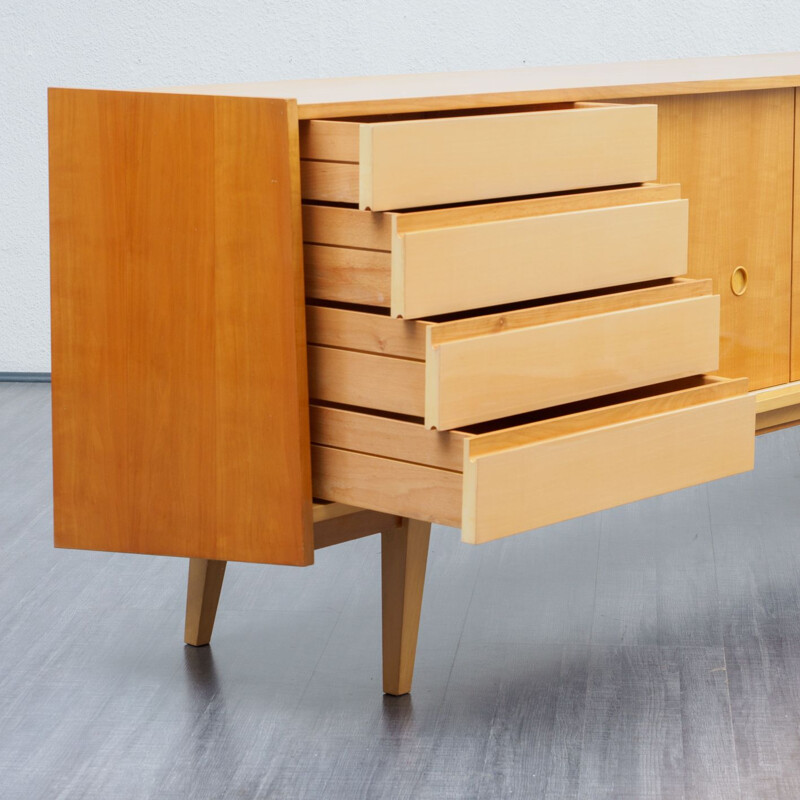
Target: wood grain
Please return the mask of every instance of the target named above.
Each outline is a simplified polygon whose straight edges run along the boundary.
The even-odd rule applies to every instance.
[[[755,399],[746,393],[746,381],[701,377],[632,392],[631,397],[582,411],[556,411],[551,418],[505,427],[438,433],[421,430],[421,425],[343,409],[312,408],[312,453],[315,492],[319,497],[461,528],[464,542],[479,543],[751,469],[753,464]],[[463,447],[462,475],[455,471],[455,449]]]
[[[679,199],[677,186],[648,186],[407,213],[369,212],[346,208],[305,205],[305,265],[307,294],[310,298],[391,308],[392,316],[410,319],[677,276],[687,271],[688,203]]]
[[[393,347],[397,341],[408,351],[417,343],[417,337],[404,337],[410,322],[344,309],[315,311],[311,340],[326,343],[308,345],[312,399],[425,418],[425,426],[444,430],[710,371],[718,366],[719,298],[707,294],[708,284],[691,281],[564,303],[552,309],[546,306],[435,324],[416,323],[425,327],[427,337],[425,361],[348,349],[356,347]],[[360,325],[350,334],[346,323],[351,317]],[[396,323],[396,336],[384,334]]]
[[[461,472],[463,468],[464,442],[469,439],[469,452],[473,457],[503,449],[512,449],[551,439],[585,432],[598,428],[744,395],[747,391],[747,379],[727,379],[711,376],[694,376],[689,378],[630,391],[561,408],[465,428],[461,430],[437,431],[427,429],[418,422],[347,408],[337,408],[311,404],[311,435],[312,443]],[[755,393],[757,411],[761,408],[759,394]]]
[[[311,399],[356,406],[369,407],[421,418],[424,412],[425,394],[425,365],[421,362],[398,358],[393,358],[329,347],[310,345],[308,351],[310,393]]]
[[[398,528],[402,523],[401,518],[397,516],[369,510],[355,510],[354,512],[343,516],[338,516],[315,522],[314,527],[314,545],[316,550]]]
[[[195,558],[191,558],[189,565],[184,641],[188,644],[196,647],[210,644],[212,634],[227,562]]]
[[[457,431],[430,431],[419,423],[350,409],[335,408],[311,404],[311,437],[313,443],[405,461],[414,462],[461,472],[463,466],[463,443],[467,434]]]
[[[400,235],[428,230],[482,223],[498,222],[525,217],[533,217],[637,204],[662,202],[681,199],[680,186],[676,184],[645,183],[635,186],[539,196],[501,202],[474,204],[400,213],[388,212],[375,216],[387,216],[396,218],[396,233]],[[351,214],[364,214],[354,209]]]
[[[305,242],[366,249],[389,251],[391,246],[392,224],[393,213],[381,213],[363,212],[351,207],[318,205],[311,203],[303,203],[303,236]]]
[[[713,295],[589,316],[490,335],[451,341],[435,346],[431,345],[425,367],[425,426],[444,430],[629,389],[715,370],[718,364],[719,300]]]
[[[464,507],[462,517],[462,541],[480,543],[566,519],[752,469],[754,445],[754,398],[740,396],[557,438],[514,449],[502,449],[473,457],[466,442],[464,478]]]
[[[568,412],[546,412],[543,419],[509,426],[497,423],[465,429],[462,433],[469,439],[469,453],[474,457],[504,449],[509,449],[648,417],[689,408],[702,404],[743,396],[747,391],[748,379],[728,379],[704,375],[635,390],[612,396],[570,406]]]
[[[800,86],[800,53],[783,53],[581,65],[539,66],[501,70],[411,74],[403,75],[273,81],[193,86],[190,92],[218,95],[296,98],[302,119],[452,109],[467,109],[582,100],[603,100],[644,96],[685,95]],[[160,89],[165,92],[184,92],[188,86]]]
[[[755,393],[757,414],[780,409],[800,404],[800,382],[792,382],[779,387],[763,389]]]
[[[353,514],[362,510],[357,507],[347,505],[328,501],[321,501],[315,500],[312,508],[314,524]]]
[[[429,523],[405,519],[401,527],[381,533],[382,593],[383,689],[385,693],[396,696],[407,694],[411,689],[415,660],[431,527]]]
[[[225,573],[227,562],[195,558],[190,558],[186,604],[184,642],[195,647],[208,645],[211,639]],[[399,517],[351,507],[335,503],[324,504],[314,503],[314,546],[316,550],[382,532],[390,533],[402,526],[403,522]]]
[[[800,381],[773,388],[763,389],[754,393],[756,401],[756,430],[758,434],[776,431],[797,423],[800,419]]]
[[[303,235],[306,242],[367,249],[390,251],[392,246],[393,224],[398,234],[430,229],[499,221],[524,216],[535,216],[636,203],[655,202],[680,199],[680,187],[676,184],[648,183],[638,186],[527,198],[517,200],[464,205],[407,212],[370,212],[348,207],[319,205],[312,203],[303,203]]]
[[[681,183],[683,196],[689,199],[689,275],[696,277],[711,277],[721,298],[720,373],[729,377],[748,376],[753,390],[789,381],[794,113],[794,90],[778,90],[661,98],[657,100],[659,111],[659,181]],[[730,274],[740,264],[750,273],[746,294],[737,297],[730,289]]]
[[[708,485],[702,485],[674,494],[651,498],[639,504],[628,505],[596,515],[601,532],[596,578],[597,582],[591,636],[593,645],[674,646],[721,647],[722,639],[714,570],[713,540],[708,510]],[[640,524],[642,513],[649,520],[647,525]],[[749,474],[737,480],[747,480],[753,477]]]
[[[348,203],[353,202],[352,184],[344,179],[354,165],[337,161],[341,127],[348,123],[359,138],[358,208],[379,211],[650,181],[656,174],[656,118],[654,106],[590,105],[563,109],[371,122],[327,122],[319,119],[307,130],[306,151],[326,160],[303,160],[303,198]],[[335,127],[336,135],[326,132],[329,124]]]
[[[734,798],[758,800],[779,794],[741,794],[736,762],[734,738],[730,723],[730,710],[725,653],[721,647],[665,646],[661,647],[615,645],[592,647],[589,685],[585,702],[585,725],[582,739],[586,757],[581,759],[578,797],[582,800],[616,800],[620,798],[685,798],[689,800],[728,800]],[[619,587],[631,604],[637,600],[629,586]],[[672,605],[683,602],[677,586],[671,593]],[[621,548],[616,553],[624,560],[627,554]],[[657,588],[648,582],[650,592]]]
[[[313,482],[315,495],[319,497],[401,516],[458,527],[461,516],[461,494],[462,476],[456,472],[319,445],[312,445]]]
[[[426,339],[430,336],[433,347],[452,341],[576,319],[603,313],[609,313],[661,303],[711,295],[711,280],[677,278],[654,285],[607,293],[600,293],[559,302],[550,302],[501,312],[460,315],[444,320],[400,320],[391,318],[385,313],[324,306],[308,305],[306,310],[308,343],[424,361],[426,357]]]
[[[313,554],[296,111],[293,102],[101,91],[50,90],[51,250],[55,536],[57,546],[287,564],[311,564]]]
[[[391,268],[392,276],[391,309],[393,317],[416,318],[633,283],[678,276],[687,272],[688,204],[684,199],[606,207],[409,232],[398,236],[392,252]]]
[[[581,319],[601,314],[609,314],[654,305],[711,296],[712,292],[711,280],[676,278],[671,280],[650,285],[633,285],[624,290],[592,293],[577,298],[538,304],[505,312],[474,315],[461,315],[441,322],[421,321],[420,326],[425,325],[426,334],[429,328],[430,344],[436,346],[459,340],[533,327]]]
[[[384,354],[421,361],[425,359],[426,333],[429,324],[424,322],[397,320],[384,315],[364,311],[324,306],[308,305],[306,309],[307,327],[307,337],[309,344],[318,344],[379,354]]]
[[[301,165],[301,173],[302,195],[303,199],[329,202],[358,203],[359,193],[358,183],[359,177],[359,169],[357,164],[348,163],[302,160]]]
[[[321,123],[314,120],[303,120],[299,126],[299,140],[302,157],[306,159],[358,163],[359,159],[359,144],[357,128],[351,123],[346,121],[326,121]]]
[[[306,244],[304,250],[306,296],[311,299],[320,299],[382,307],[389,307],[391,295],[391,259],[390,254],[372,250],[345,248],[333,246]]]

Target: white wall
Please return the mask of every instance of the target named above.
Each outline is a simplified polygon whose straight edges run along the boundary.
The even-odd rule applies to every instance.
[[[46,86],[126,88],[289,78],[487,68],[800,50],[800,4],[795,0],[601,0],[511,0],[404,0],[400,2],[285,0],[0,0],[0,371],[49,371]]]

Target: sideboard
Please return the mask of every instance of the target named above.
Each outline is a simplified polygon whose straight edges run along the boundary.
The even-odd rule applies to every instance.
[[[309,566],[316,548],[382,533],[384,691],[396,695],[410,691],[431,522],[461,528],[463,541],[480,543],[752,468],[754,435],[800,421],[800,258],[796,169],[800,54],[771,55],[443,74],[274,82],[129,91],[57,88],[49,94],[55,544],[61,547],[179,556],[190,558],[185,640],[192,645],[209,643],[227,560]]]

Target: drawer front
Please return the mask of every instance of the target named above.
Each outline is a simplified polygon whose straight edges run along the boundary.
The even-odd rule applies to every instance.
[[[414,318],[682,275],[687,271],[688,247],[688,200],[669,201],[596,209],[467,226],[418,231],[399,236],[392,257],[391,312],[393,316]]]
[[[746,395],[509,449],[498,441],[488,448],[479,443],[472,451],[467,443],[465,462],[462,519],[462,540],[473,543],[485,542],[522,531],[753,469],[755,399]]]
[[[417,323],[351,311],[309,308],[309,377],[311,399],[370,408],[423,418],[427,427],[444,430],[714,370],[718,361],[719,297],[706,294],[673,301],[631,305],[644,298],[703,291],[706,281],[681,284],[568,303],[444,323]],[[580,309],[595,303],[617,310],[580,316]],[[358,351],[370,347],[384,347],[388,355]],[[426,335],[422,346],[420,332]]]
[[[425,425],[443,430],[673,379],[718,369],[719,316],[719,296],[706,296],[471,338],[448,341],[432,346],[426,365]]]
[[[390,307],[392,316],[411,319],[677,276],[687,272],[688,230],[688,201],[674,198],[649,202],[646,198],[664,196],[671,187],[653,186],[574,195],[561,203],[570,210],[557,213],[539,213],[555,203],[537,200],[475,206],[460,214],[433,211],[404,214],[380,214],[320,206],[306,206],[304,217],[306,293],[309,298]]]
[[[356,203],[363,209],[379,210],[400,209],[649,181],[656,178],[657,134],[657,113],[655,105],[609,105],[580,103],[564,108],[521,112],[373,122],[311,120],[301,128],[302,186],[304,199]],[[357,156],[358,190],[353,185],[353,161]]]
[[[596,401],[590,411],[557,412],[551,417],[505,429],[439,432],[426,430],[417,423],[350,410],[311,406],[314,489],[316,496],[462,528],[463,541],[480,543],[629,502],[753,469],[755,398],[746,394],[746,381],[699,377],[642,391],[640,397],[604,405]]]

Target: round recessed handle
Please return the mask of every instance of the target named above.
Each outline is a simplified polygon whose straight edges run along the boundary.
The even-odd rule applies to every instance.
[[[738,266],[732,271],[730,282],[731,290],[735,296],[740,296],[746,292],[748,284],[748,271],[742,266]]]

